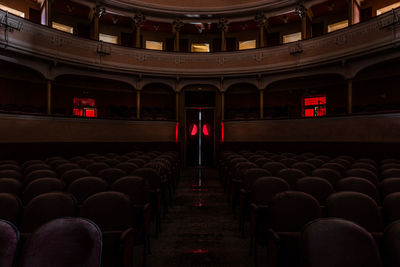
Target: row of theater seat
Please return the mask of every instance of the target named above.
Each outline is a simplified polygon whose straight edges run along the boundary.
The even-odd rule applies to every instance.
[[[177,152],[169,152],[163,153],[155,151],[147,153],[137,151],[123,155],[111,153],[102,156],[94,154],[79,156],[68,159],[57,157],[52,157],[45,160],[30,160],[21,164],[10,160],[0,162],[0,217],[15,224],[21,232],[21,248],[32,233],[41,225],[52,219],[69,216],[80,216],[92,220],[99,226],[103,233],[103,266],[120,266],[121,261],[129,262],[131,252],[134,245],[143,245],[143,265],[150,248],[150,222],[154,222],[157,236],[160,226],[160,214],[167,212],[168,203],[174,191],[179,175],[179,161]],[[126,263],[121,266],[131,266]],[[124,248],[121,253],[120,248]]]
[[[379,242],[383,234],[384,226],[400,218],[398,210],[400,203],[400,187],[393,185],[400,182],[400,175],[396,177],[400,161],[396,159],[387,159],[382,161],[380,167],[373,159],[355,159],[349,156],[339,156],[335,158],[309,153],[304,153],[300,155],[289,153],[278,154],[261,151],[254,153],[246,151],[237,152],[225,152],[222,156],[220,174],[229,198],[232,202],[232,209],[235,216],[237,209],[237,204],[240,203],[240,229],[244,236],[246,219],[250,220],[251,243],[250,252],[257,252],[256,245],[260,243],[276,244],[284,252],[276,252],[285,259],[280,259],[280,266],[299,266],[299,248],[295,245],[302,229],[307,222],[323,217],[337,217],[349,220],[357,223],[373,234]],[[287,232],[290,239],[295,238],[287,245],[279,244],[280,239],[284,244]],[[380,203],[383,203],[384,221],[381,214],[382,210]],[[283,257],[286,252],[291,257]]]

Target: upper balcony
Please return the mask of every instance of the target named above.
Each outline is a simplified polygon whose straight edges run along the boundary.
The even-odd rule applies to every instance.
[[[399,24],[400,8],[382,15],[338,31],[314,38],[278,46],[240,51],[211,53],[189,53],[169,52],[130,48],[82,38],[46,27],[7,13],[0,10],[0,17],[1,25],[0,40],[2,58],[6,60],[12,58],[9,53],[10,52],[47,60],[54,63],[64,63],[70,65],[130,74],[140,74],[176,76],[183,77],[187,76],[206,77],[247,75],[268,75],[274,73],[337,64],[344,66],[347,61],[360,58],[367,59],[378,53],[387,52],[396,53],[391,49],[397,47],[400,37]]]

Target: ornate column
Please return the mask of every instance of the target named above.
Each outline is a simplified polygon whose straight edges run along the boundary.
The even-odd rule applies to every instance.
[[[46,0],[45,3],[45,19],[46,26],[52,27],[52,7],[54,0]]]
[[[51,80],[47,80],[47,85],[46,98],[47,114],[50,115],[52,114],[51,104],[52,102],[52,84]]]
[[[180,31],[184,24],[180,19],[177,19],[172,22],[172,27],[174,35],[174,50],[175,52],[179,52],[180,50]]]
[[[299,2],[295,9],[295,13],[301,18],[301,34],[302,40],[305,40],[307,37],[307,25],[308,13],[308,9],[300,2]]]
[[[141,77],[142,76],[138,77],[136,85],[137,101],[136,106],[137,104],[137,119],[140,119],[141,117],[140,110],[141,112],[141,92],[140,94],[141,90]]]
[[[133,20],[133,25],[135,26],[136,32],[136,41],[135,46],[136,48],[140,48],[142,47],[141,38],[141,30],[142,24],[146,21],[146,17],[142,14],[140,13],[138,13],[134,15]]]
[[[348,110],[348,114],[352,114],[353,98],[353,83],[352,79],[349,79],[347,80],[348,84],[347,88],[348,94],[347,101],[348,103],[347,102]]]
[[[106,9],[105,8],[98,5],[96,7],[92,9],[89,15],[89,18],[91,22],[91,37],[96,40],[99,40],[99,21],[101,17],[106,11]]]
[[[227,50],[226,39],[226,33],[227,33],[229,28],[229,24],[228,20],[224,17],[221,17],[218,24],[218,29],[222,30],[221,31],[221,51],[225,51]]]
[[[262,76],[260,75],[258,79],[258,87],[260,94],[259,93],[260,100],[259,98],[260,104],[260,119],[263,119],[264,115],[264,89]]]
[[[349,26],[353,24],[354,24],[354,0],[349,0],[348,3],[348,22]]]
[[[264,13],[258,13],[260,14],[256,15],[254,19],[255,21],[259,26],[259,45],[258,47],[260,48],[265,46],[265,28],[268,27],[268,20]]]

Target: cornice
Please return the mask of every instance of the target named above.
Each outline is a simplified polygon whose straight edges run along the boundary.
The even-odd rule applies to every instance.
[[[210,6],[205,8],[193,7],[181,5],[167,5],[154,3],[138,0],[101,0],[95,2],[91,0],[71,0],[81,4],[87,5],[92,8],[98,5],[105,6],[110,12],[130,17],[137,12],[144,13],[150,19],[156,21],[171,21],[177,17],[181,18],[186,22],[202,21],[203,22],[217,22],[219,17],[228,17],[232,21],[241,21],[251,19],[258,13],[263,12],[269,17],[282,14],[293,11],[299,0],[262,0],[254,1],[242,4],[219,6]],[[307,8],[327,0],[303,0],[304,4]],[[181,1],[184,3],[192,3],[189,1]]]

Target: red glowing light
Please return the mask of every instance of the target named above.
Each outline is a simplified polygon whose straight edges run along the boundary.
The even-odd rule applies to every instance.
[[[309,106],[322,105],[326,105],[326,96],[321,96],[317,97],[310,97],[304,98],[304,106]]]
[[[93,109],[87,109],[85,113],[86,115],[86,117],[94,117],[92,118],[96,117],[96,111]]]
[[[314,117],[314,109],[305,109],[305,113],[304,116],[307,117]]]
[[[207,249],[193,249],[189,250],[189,253],[198,254],[202,254],[209,253],[209,250]]]
[[[176,125],[176,134],[175,132],[176,138],[176,143],[180,142],[179,141],[179,122],[177,122]]]
[[[223,144],[224,140],[224,122],[221,122],[221,141]]]
[[[205,136],[209,136],[210,133],[209,128],[207,124],[203,125],[203,133]]]
[[[197,135],[198,129],[197,125],[195,124],[194,123],[191,127],[190,134],[193,136]]]

